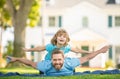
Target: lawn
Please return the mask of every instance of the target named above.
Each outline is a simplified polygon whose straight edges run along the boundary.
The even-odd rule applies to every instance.
[[[120,78],[120,74],[105,74],[101,75],[97,74],[99,75],[93,74],[84,74],[86,75],[81,75],[67,76],[53,77],[32,77],[18,76],[3,77],[0,77],[0,79],[119,79]],[[18,72],[22,74],[25,73],[33,74],[37,74],[40,72],[32,68],[13,68],[7,69],[9,68],[5,69],[0,69],[0,72],[6,73],[9,72]],[[87,70],[85,69],[93,71],[96,69],[94,68],[80,68],[78,69],[76,70],[78,71],[82,71],[80,72]],[[103,70],[105,69],[101,69],[99,70]]]
[[[25,73],[34,74],[38,74],[39,72],[39,71],[32,68],[28,68],[30,67],[26,68],[0,68],[0,72],[6,73],[11,72],[19,72],[20,74]]]
[[[95,75],[91,74],[93,75],[81,75],[77,76],[79,75],[75,76],[67,76],[53,77],[28,77],[18,76],[4,77],[0,77],[0,79],[120,79],[120,74],[108,75]]]

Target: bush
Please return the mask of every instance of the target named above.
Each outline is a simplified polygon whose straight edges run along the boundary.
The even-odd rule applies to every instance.
[[[114,64],[112,60],[110,58],[109,60],[105,62],[105,67],[108,68],[114,68]]]
[[[120,64],[117,64],[117,68],[120,69]]]
[[[5,46],[5,50],[3,54],[3,58],[4,58],[8,55],[10,55],[11,57],[13,50],[13,42],[12,41],[8,41],[7,45]]]

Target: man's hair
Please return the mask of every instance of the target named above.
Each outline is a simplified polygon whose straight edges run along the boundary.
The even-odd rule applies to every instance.
[[[66,39],[67,39],[64,45],[64,46],[68,45],[68,43],[70,40],[69,36],[66,30],[62,29],[59,29],[56,33],[51,40],[51,43],[54,45],[58,44],[57,43],[57,37],[60,35],[65,35]]]
[[[52,53],[51,57],[51,59],[53,55],[56,54],[62,54],[63,58],[64,56],[64,55],[63,51],[58,48],[55,48]]]

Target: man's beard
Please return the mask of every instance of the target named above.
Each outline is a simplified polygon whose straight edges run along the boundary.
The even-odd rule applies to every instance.
[[[53,64],[53,65],[56,70],[60,70],[62,68],[63,64],[59,63],[61,64]]]

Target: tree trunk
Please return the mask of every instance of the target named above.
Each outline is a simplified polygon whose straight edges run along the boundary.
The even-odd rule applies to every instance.
[[[18,6],[20,6],[18,10],[17,10],[13,4],[12,0],[6,0],[7,2],[7,4],[9,9],[7,10],[9,10],[12,17],[12,22],[14,29],[14,45],[13,56],[18,57],[25,57],[25,54],[23,50],[21,49],[24,48],[25,44],[25,33],[26,23],[30,9],[34,0],[20,0],[20,5]],[[20,66],[21,66],[21,65],[17,63],[18,64],[14,64],[11,66],[18,66],[16,67]]]
[[[14,30],[15,28],[14,33],[14,47],[13,56],[17,57],[21,57],[25,56],[25,54],[23,50],[22,49],[25,45],[25,32],[26,20],[25,15],[21,16],[18,14],[17,13],[13,20],[14,24],[13,23],[14,27]]]

